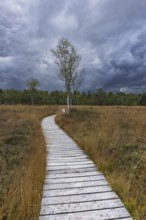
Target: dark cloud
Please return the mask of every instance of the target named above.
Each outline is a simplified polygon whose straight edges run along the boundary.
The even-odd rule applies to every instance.
[[[1,89],[10,88],[24,89],[26,80],[31,77],[37,78],[40,82],[42,89],[48,90],[63,89],[63,84],[58,76],[58,69],[54,64],[50,49],[55,47],[59,38],[64,37],[68,38],[76,47],[82,57],[81,68],[86,68],[86,76],[82,85],[82,90],[94,90],[99,88],[103,88],[108,90],[141,92],[145,90],[146,78],[145,74],[146,64],[146,28],[145,24],[146,20],[146,0],[139,1],[135,0],[81,0],[56,0],[52,1],[44,0],[6,0],[0,2],[0,85]]]

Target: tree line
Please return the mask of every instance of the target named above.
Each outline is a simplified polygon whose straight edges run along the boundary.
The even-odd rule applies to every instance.
[[[142,105],[146,105],[146,93],[138,94],[120,92],[114,93],[116,92],[107,92],[102,89],[98,89],[97,91],[91,92],[92,91],[85,92],[75,91],[73,94],[72,91],[70,95],[72,99],[72,105],[124,105],[129,106]],[[36,88],[33,92],[33,104],[32,101],[32,93],[31,89],[20,90],[10,89],[4,90],[0,89],[0,104],[25,104],[46,105],[64,105],[66,104],[66,100],[67,92],[65,91],[51,91],[53,92],[44,91],[37,89]]]

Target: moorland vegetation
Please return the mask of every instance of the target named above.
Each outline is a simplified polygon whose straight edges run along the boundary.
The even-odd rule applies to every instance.
[[[115,191],[116,191],[135,220],[143,220],[146,215],[146,117],[145,119],[146,111],[146,107],[127,107],[105,106],[91,107],[83,106],[81,107],[77,107],[68,114],[58,115],[56,120],[60,127],[64,129],[78,144],[87,153],[97,166],[97,168],[103,172]]]
[[[41,120],[45,117],[49,115],[54,114],[57,110],[56,106],[25,106],[17,105],[13,106],[5,105],[1,105],[0,108],[0,187],[0,220],[34,220],[38,219],[40,208],[42,189],[45,175],[46,153],[45,147],[45,143],[41,128]]]
[[[78,144],[90,157],[94,162],[98,169],[102,171],[115,191],[116,191],[135,220],[143,220],[146,215],[146,125],[145,115],[146,108],[142,106],[75,106],[69,114],[58,113],[59,106],[38,106],[16,105],[0,105],[0,170],[1,174],[0,183],[0,216],[2,220],[14,220],[18,219],[25,220],[34,220],[38,219],[40,208],[42,189],[45,176],[46,154],[45,143],[40,124],[42,119],[46,116],[57,113],[56,121]]]

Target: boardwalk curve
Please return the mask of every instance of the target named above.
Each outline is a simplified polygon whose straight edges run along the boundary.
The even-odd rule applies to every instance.
[[[47,152],[47,159],[46,176],[43,189],[43,195],[42,199],[40,215],[39,220],[76,220],[74,219],[87,220],[112,220],[110,219],[133,220],[121,201],[118,197],[115,192],[113,192],[109,184],[101,172],[99,172],[92,161],[88,157],[67,134],[56,125],[54,120],[55,116],[50,116],[42,120],[42,127],[44,135],[45,135]]]

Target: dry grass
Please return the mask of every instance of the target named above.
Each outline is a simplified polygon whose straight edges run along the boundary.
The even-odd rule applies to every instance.
[[[56,113],[57,107],[53,106],[51,107],[41,106],[43,107],[37,106],[34,107],[30,106],[0,106],[0,172],[1,172],[0,181],[1,188],[0,189],[0,219],[5,220],[37,220],[39,215],[40,206],[42,189],[45,173],[46,154],[45,147],[44,139],[41,128],[40,123],[42,119],[46,116]]]
[[[87,153],[105,175],[114,189],[122,199],[125,205],[134,218],[136,220],[142,220],[146,214],[146,107],[81,107],[71,112],[69,115],[58,115],[57,122],[62,128],[70,134],[73,138]]]

